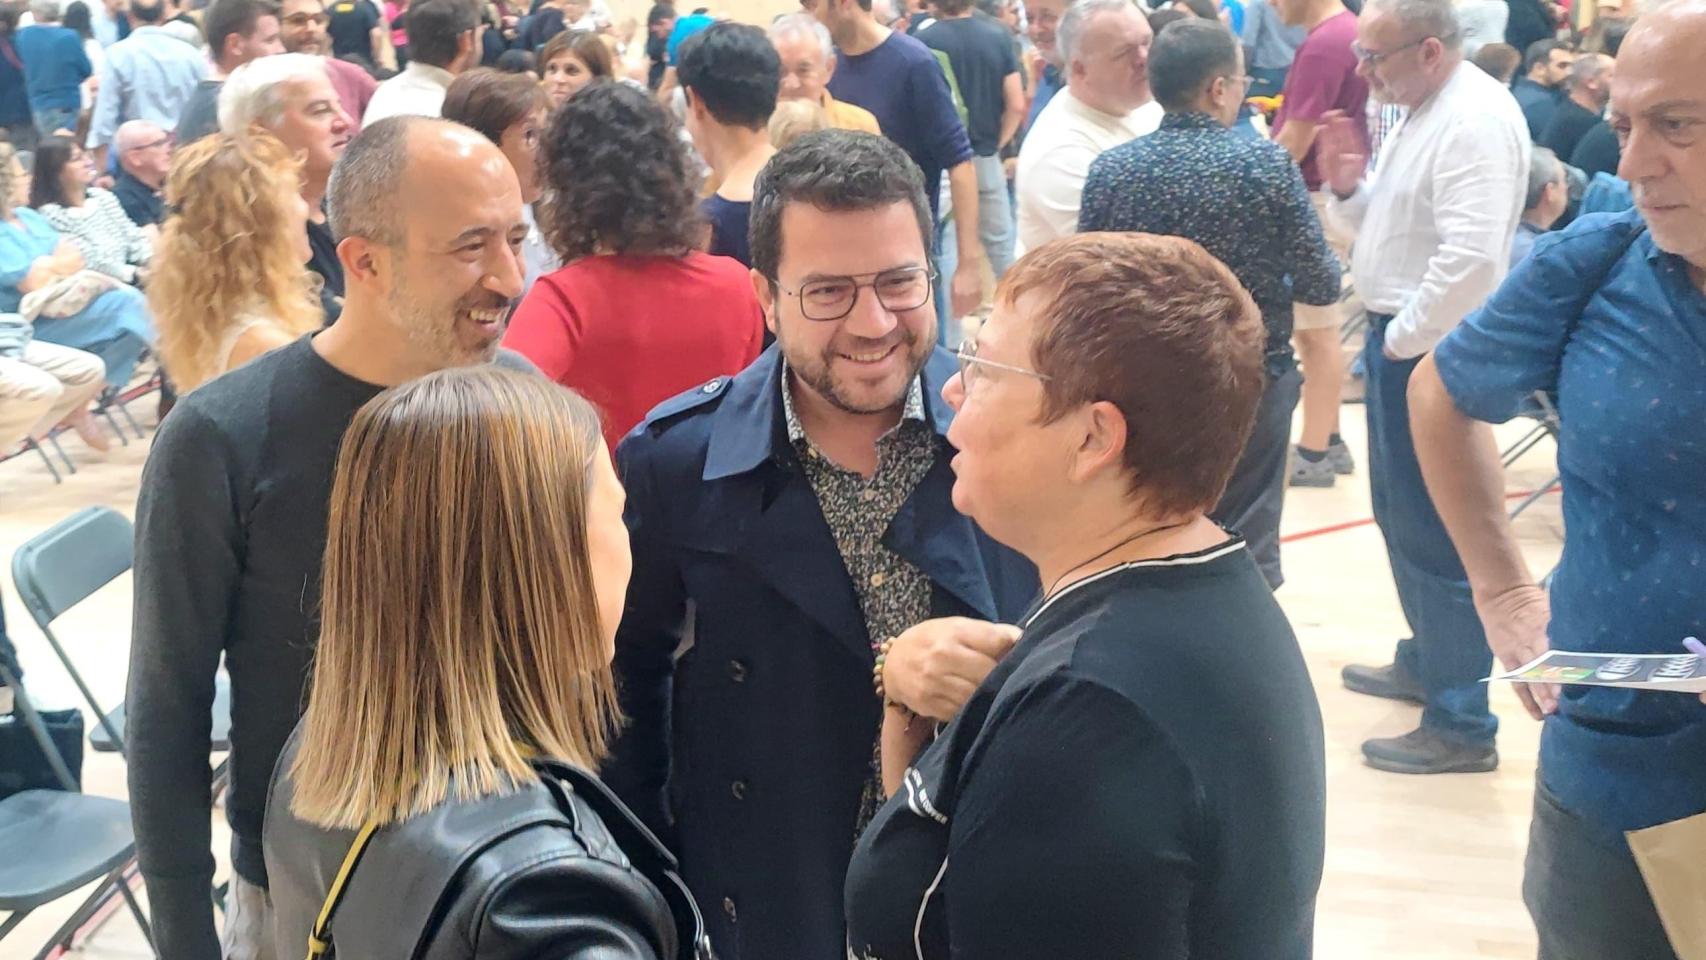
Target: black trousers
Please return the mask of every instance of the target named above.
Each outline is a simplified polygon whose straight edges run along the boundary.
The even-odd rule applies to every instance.
[[[1299,401],[1302,379],[1294,361],[1287,360],[1281,368],[1271,362],[1268,381],[1258,407],[1254,427],[1220,502],[1210,514],[1215,521],[1245,537],[1252,554],[1271,588],[1276,589],[1284,582],[1280,559],[1279,532],[1286,488],[1286,469],[1293,413]]]
[[[1525,867],[1524,898],[1539,932],[1540,960],[1677,960],[1645,884],[1626,842],[1620,837],[1610,843],[1576,815],[1563,808],[1537,778],[1530,840]]]

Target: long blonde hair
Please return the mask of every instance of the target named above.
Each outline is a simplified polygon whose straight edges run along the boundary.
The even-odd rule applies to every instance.
[[[327,828],[355,828],[372,819],[383,825],[418,815],[449,799],[468,800],[501,792],[529,779],[528,749],[596,770],[618,715],[607,644],[594,590],[587,530],[587,508],[595,457],[602,454],[600,419],[587,400],[543,378],[483,366],[442,371],[385,392],[358,411],[341,444],[331,501],[320,634],[301,746],[291,768],[295,816]]]
[[[256,131],[239,138],[217,133],[183,148],[174,158],[165,188],[165,198],[172,214],[164,225],[147,293],[159,329],[161,358],[180,391],[188,391],[224,372],[230,332],[242,318],[260,316],[290,335],[316,330],[323,322],[314,279],[299,258],[298,236],[302,228],[289,199],[300,190],[300,162],[275,137]]]

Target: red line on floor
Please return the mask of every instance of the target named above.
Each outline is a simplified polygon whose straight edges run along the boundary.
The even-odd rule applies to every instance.
[[[1342,522],[1286,535],[1279,538],[1282,544],[1289,543],[1320,536],[1360,528],[1375,523],[1373,516],[1360,519]],[[1535,494],[1532,490],[1509,491],[1505,496],[1506,500],[1524,499]],[[1539,492],[1549,494],[1561,490],[1561,484],[1554,484]]]

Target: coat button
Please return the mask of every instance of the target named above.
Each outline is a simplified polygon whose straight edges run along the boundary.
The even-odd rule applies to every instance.
[[[707,382],[701,389],[703,393],[707,395],[715,394],[719,388],[721,383],[720,377]]]
[[[736,683],[741,683],[745,682],[748,672],[747,666],[741,661],[737,659],[730,659],[727,665],[727,672],[730,679]]]
[[[744,800],[748,792],[748,786],[746,782],[738,780],[731,784],[731,794],[737,800]]]
[[[736,903],[731,898],[725,897],[722,902],[722,909],[732,923],[737,919]]]

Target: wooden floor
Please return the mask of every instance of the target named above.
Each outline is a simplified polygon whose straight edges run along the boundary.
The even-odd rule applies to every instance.
[[[1358,747],[1365,738],[1403,733],[1417,724],[1420,709],[1350,694],[1338,684],[1339,669],[1351,662],[1386,662],[1403,626],[1379,532],[1366,521],[1370,514],[1366,475],[1361,472],[1329,490],[1292,490],[1287,502],[1285,531],[1301,537],[1284,548],[1288,583],[1279,594],[1304,647],[1326,718],[1329,806],[1326,878],[1319,902],[1316,956],[1328,960],[1461,960],[1465,958],[1533,958],[1533,932],[1519,895],[1538,733],[1506,688],[1494,689],[1493,704],[1503,723],[1500,739],[1502,765],[1495,774],[1413,778],[1380,773],[1363,766]],[[98,503],[132,514],[146,444],[137,442],[102,456],[66,440],[80,472],[56,486],[38,460],[25,456],[0,465],[0,557],[65,514]],[[117,703],[123,692],[129,630],[130,581],[127,575],[62,620],[62,637],[76,639],[74,656],[104,704]],[[31,692],[45,706],[76,706],[77,694],[7,584],[3,590],[8,624],[21,652]],[[1537,572],[1550,569],[1560,550],[1562,531],[1555,495],[1544,498],[1521,518],[1517,528]],[[116,960],[149,956],[130,917],[121,910],[96,931],[77,955]],[[71,909],[68,899],[61,910],[43,908],[0,946],[0,960],[28,957]],[[111,754],[89,754],[84,767],[88,791],[123,797],[123,767]],[[1544,443],[1509,472],[1512,491],[1545,484],[1553,475],[1551,444]],[[1364,435],[1362,407],[1347,405],[1343,432],[1360,459]],[[215,826],[215,851],[223,864],[227,837],[222,822]],[[152,397],[135,406],[145,426],[152,425]],[[1506,440],[1521,434],[1520,424],[1501,430]]]

